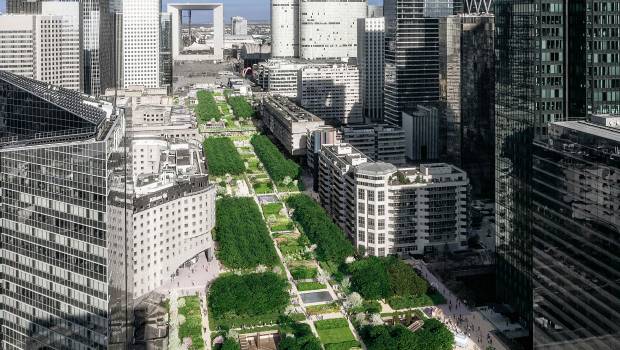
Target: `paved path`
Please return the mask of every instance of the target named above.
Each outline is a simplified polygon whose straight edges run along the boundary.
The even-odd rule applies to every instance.
[[[445,297],[447,304],[437,306],[438,312],[438,318],[448,325],[455,332],[467,335],[469,340],[467,349],[485,349],[489,346],[493,347],[497,350],[509,350],[493,333],[496,329],[493,325],[484,318],[482,314],[475,309],[471,309],[461,301],[429,270],[424,262],[419,260],[409,259],[408,262],[419,270],[424,278]]]

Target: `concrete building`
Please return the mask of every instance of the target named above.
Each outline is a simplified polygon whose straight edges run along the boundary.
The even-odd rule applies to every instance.
[[[440,120],[440,150],[442,158],[466,171],[472,182],[472,195],[477,198],[494,199],[495,117],[495,54],[494,50],[495,18],[492,14],[462,14],[440,18],[440,97],[441,103]]]
[[[172,57],[174,61],[192,61],[221,60],[224,58],[224,24],[223,15],[224,11],[222,3],[168,3],[167,8],[167,12],[171,14],[172,26]],[[196,53],[192,53],[185,49],[182,38],[182,20],[181,18],[183,11],[189,11],[190,15],[192,10],[201,11],[212,11],[213,15],[213,37],[211,45],[213,52],[209,53],[200,52]]]
[[[337,59],[357,57],[357,19],[366,17],[367,11],[367,0],[328,0],[322,1],[300,0],[299,7],[299,57],[303,59]]]
[[[258,84],[264,89],[268,90],[271,94],[284,96],[292,98],[297,98],[298,82],[298,71],[303,67],[309,64],[308,61],[296,59],[271,59],[269,61],[257,64],[253,70]]]
[[[299,4],[300,0],[271,0],[271,25],[272,47],[272,58],[295,58],[299,57]]]
[[[284,147],[291,156],[301,156],[306,154],[307,146],[307,137],[308,133],[321,127],[326,123],[323,120],[303,109],[287,98],[283,96],[275,95],[266,95],[261,102],[261,114],[265,125]]]
[[[420,105],[412,112],[408,113],[402,112],[402,128],[405,133],[406,145],[406,155],[408,159],[418,162],[425,162],[439,159],[440,155],[440,120],[438,108],[434,106],[426,105]]]
[[[384,0],[384,13],[386,26],[385,77],[385,94],[384,98],[385,112],[385,121],[397,126],[402,126],[402,113],[415,109],[418,104],[439,102],[439,52],[438,48],[439,40],[439,18],[453,14],[453,0]]]
[[[162,140],[158,138],[135,138],[132,143],[133,159],[133,176],[135,192],[133,218],[133,253],[134,299],[138,299],[146,294],[171,281],[180,267],[200,254],[205,254],[210,261],[214,255],[214,246],[211,232],[215,224],[215,207],[216,187],[209,184],[201,144]]]
[[[0,109],[0,183],[2,214],[0,219],[1,257],[0,298],[2,305],[1,343],[3,348],[20,349],[62,348],[87,349],[128,348],[132,335],[133,310],[131,305],[133,281],[129,255],[132,247],[131,190],[131,161],[124,145],[131,141],[125,137],[125,118],[121,110],[114,110],[112,105],[72,91],[9,73],[0,70],[0,99],[3,103]]]
[[[397,165],[402,165],[406,163],[406,150],[405,133],[402,129],[385,124],[375,124],[365,125],[350,125],[341,127],[342,141],[351,145],[368,157],[375,161],[380,161]]]
[[[152,88],[160,86],[160,2],[155,0],[123,0],[123,81],[124,87],[136,85],[141,85]]]
[[[298,79],[297,100],[299,104],[310,112],[325,120],[328,125],[339,125],[363,122],[363,116],[359,93],[359,69],[355,66],[344,64],[332,64],[330,65],[307,65],[298,70]]]
[[[248,20],[242,17],[236,16],[231,18],[232,35],[242,35],[244,36],[248,34]]]
[[[368,5],[368,9],[366,18],[378,18],[383,17],[383,6],[377,5]]]
[[[324,145],[321,152],[319,178],[319,194],[321,203],[330,215],[354,240],[358,250],[372,256],[379,256],[435,253],[446,250],[455,251],[462,250],[466,243],[469,216],[468,211],[469,181],[465,172],[453,166],[444,163],[424,164],[414,168],[398,168],[392,164],[369,161],[365,155],[347,143],[337,145]]]
[[[383,116],[384,74],[385,56],[385,20],[382,16],[378,18],[362,18],[358,19],[358,52],[357,56],[360,73],[360,97],[363,108],[364,118],[372,122],[383,122]]]
[[[321,151],[323,145],[333,145],[341,143],[342,136],[339,130],[334,127],[325,125],[314,130],[308,131],[306,138],[307,142],[306,151],[306,164],[310,170],[313,176],[313,187],[314,191],[318,191],[319,185],[318,175],[319,173],[319,159]]]
[[[531,226],[533,242],[528,251],[524,251],[532,260],[533,307],[533,339],[537,347],[548,349],[614,349],[620,347],[620,325],[617,321],[620,317],[620,294],[615,292],[620,290],[620,272],[614,265],[619,259],[616,253],[620,247],[620,152],[620,115],[594,115],[590,122],[582,121],[555,122],[548,125],[548,136],[534,141],[533,149],[532,200],[533,205]]]
[[[82,49],[80,27],[80,4],[76,2],[67,2],[49,1],[40,4],[41,8],[40,14],[5,15],[0,16],[0,69],[72,90],[83,90]]]

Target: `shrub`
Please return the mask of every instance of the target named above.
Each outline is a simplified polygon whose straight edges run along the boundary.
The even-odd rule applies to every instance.
[[[216,204],[216,221],[215,238],[219,244],[218,258],[226,267],[241,269],[254,268],[259,265],[274,266],[279,262],[275,249],[257,204],[252,198],[237,198],[225,197],[218,200]]]
[[[228,138],[222,137],[224,138],[207,138],[204,143],[205,154],[207,159],[209,174],[215,176],[222,176],[226,174],[237,175],[245,172],[245,165],[235,147],[233,142]]]
[[[294,209],[293,218],[302,228],[305,234],[313,244],[317,245],[316,253],[319,260],[340,264],[344,262],[347,256],[351,256],[354,252],[353,246],[339,227],[333,223],[322,207],[312,199],[306,195],[294,195],[287,198],[287,203],[289,207]]]
[[[237,275],[231,274],[220,277],[213,282],[210,288],[208,302],[210,310],[216,324],[221,325],[235,326],[273,322],[283,313],[290,300],[288,292],[288,283],[277,275],[271,272],[256,274]]]
[[[325,285],[319,282],[299,282],[298,284],[297,282],[297,287],[298,291],[302,292],[305,291],[316,290],[325,289],[326,287]]]
[[[272,179],[277,183],[281,183],[286,177],[293,179],[298,179],[300,174],[300,166],[291,160],[286,158],[270,140],[267,136],[261,135],[254,135],[251,140],[251,144],[254,146],[254,150]]]
[[[247,101],[244,97],[236,96],[238,97],[229,97],[227,101],[231,107],[235,116],[238,118],[245,119],[250,118],[254,115],[254,111],[251,105]]]
[[[197,104],[195,108],[195,112],[199,121],[206,122],[212,120],[220,120],[222,115],[221,114],[212,93],[203,90],[197,91]]]
[[[352,340],[350,341],[343,342],[339,343],[336,343],[326,344],[325,347],[326,350],[349,350],[353,348],[361,348],[359,342],[355,341],[356,340]]]
[[[298,266],[291,269],[290,270],[291,274],[295,280],[310,279],[316,278],[318,274],[318,269],[317,269],[313,267],[302,266]]]
[[[352,275],[351,280],[351,285],[352,289],[358,292],[366,299],[386,299],[395,296],[422,296],[427,292],[428,286],[427,282],[416,273],[411,267],[401,260],[395,257],[380,258],[378,257],[369,257],[357,261],[349,265],[349,271]]]
[[[414,333],[410,331],[402,325],[390,326],[383,325],[379,326],[364,326],[360,331],[360,335],[364,341],[368,350],[432,350],[451,350],[454,345],[454,336],[450,330],[442,323],[435,319],[427,319],[421,329]]]
[[[327,304],[323,304],[307,306],[306,309],[307,313],[311,315],[318,315],[322,314],[335,313],[340,311],[340,306],[336,303],[329,303]]]

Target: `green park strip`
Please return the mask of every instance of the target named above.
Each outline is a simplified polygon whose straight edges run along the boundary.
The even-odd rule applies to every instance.
[[[266,135],[254,135],[251,140],[251,144],[253,145],[255,152],[269,174],[272,180],[277,183],[283,183],[289,181],[297,180],[300,175],[300,166],[293,161],[284,157],[284,156]]]
[[[222,176],[227,174],[234,175],[238,175],[245,172],[245,166],[244,162],[237,151],[232,140],[228,138],[222,137],[220,138],[207,138],[204,142],[205,155],[206,155],[209,174],[213,176]]]
[[[202,334],[202,320],[199,297],[195,296],[188,296],[179,300],[184,300],[184,305],[178,308],[178,313],[184,318],[184,322],[180,326],[178,331],[179,333],[179,338],[182,340],[188,337],[192,340],[191,350],[199,350],[204,348],[204,342]]]
[[[218,107],[214,97],[213,93],[201,90],[196,93],[197,104],[194,110],[200,122],[207,122],[213,120],[219,121],[221,119],[222,115]]]

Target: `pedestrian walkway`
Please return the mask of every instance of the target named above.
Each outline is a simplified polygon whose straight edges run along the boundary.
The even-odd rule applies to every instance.
[[[442,294],[446,300],[447,304],[440,305],[436,306],[437,314],[437,318],[446,324],[453,332],[463,334],[468,337],[469,342],[466,348],[471,350],[478,349],[485,350],[490,346],[498,350],[508,350],[508,346],[507,348],[494,333],[498,330],[476,309],[472,309],[457,297],[429,270],[424,262],[419,260],[410,259],[406,261],[414,266],[430,284]]]

